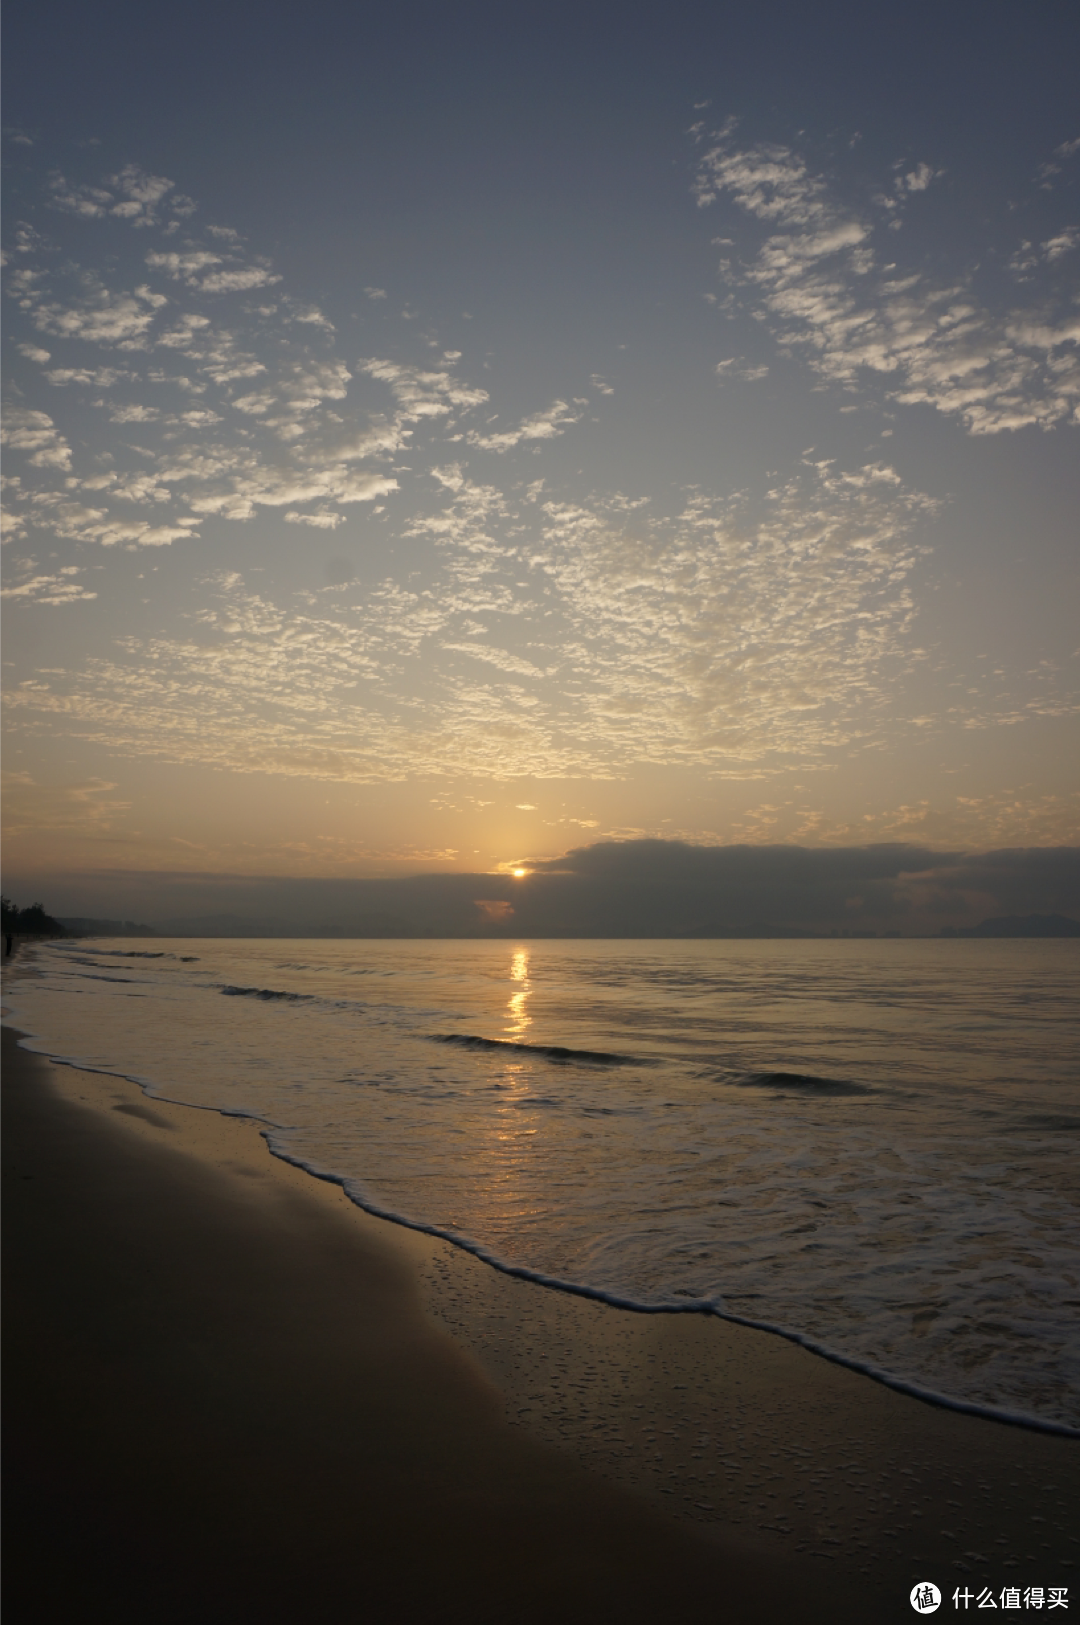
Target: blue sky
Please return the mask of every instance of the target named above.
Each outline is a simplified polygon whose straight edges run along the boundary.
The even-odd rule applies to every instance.
[[[968,5],[867,17],[863,7],[556,7],[508,16],[506,7],[197,6],[167,18],[131,5],[41,5],[9,11],[7,55],[5,508],[6,874],[27,885],[116,870],[328,876],[505,867],[611,837],[841,845],[884,840],[968,850],[1077,840],[1076,434],[1080,421],[1080,128],[1073,81],[1078,29],[1072,7]]]

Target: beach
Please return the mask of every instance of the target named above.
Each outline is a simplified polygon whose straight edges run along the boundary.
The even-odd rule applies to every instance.
[[[29,1617],[263,1619],[317,1618],[344,1609],[400,1620],[679,1619],[700,1613],[735,1619],[906,1619],[911,1584],[1068,1587],[1076,1559],[1080,1479],[1077,1443],[931,1408],[763,1334],[696,1316],[637,1315],[509,1278],[440,1240],[371,1218],[333,1187],[271,1157],[255,1123],[147,1099],[135,1085],[31,1056],[4,1030],[5,1245],[8,1304],[9,1594]]]
[[[601,5],[82,5],[9,7],[3,553],[2,1235],[7,1393],[5,1582],[14,1625],[900,1625],[918,1614],[1070,1617],[1080,1600],[1080,673],[1075,611],[1080,412],[1079,6]]]

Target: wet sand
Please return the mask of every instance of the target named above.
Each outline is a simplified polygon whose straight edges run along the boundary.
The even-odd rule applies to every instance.
[[[1080,1552],[1080,1445],[923,1406],[772,1337],[702,1318],[634,1315],[507,1278],[450,1246],[360,1213],[340,1191],[272,1158],[253,1123],[147,1100],[135,1086],[31,1057],[3,1031],[8,1440],[8,1594],[25,1618],[259,1620],[321,1619],[342,1609],[394,1621],[671,1620],[899,1620],[913,1617],[907,1594],[916,1580],[933,1579],[950,1598],[954,1587],[1070,1586]]]

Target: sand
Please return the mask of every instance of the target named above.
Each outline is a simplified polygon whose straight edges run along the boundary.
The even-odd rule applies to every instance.
[[[341,1612],[393,1621],[674,1620],[896,1620],[913,1618],[907,1595],[916,1580],[935,1580],[951,1605],[953,1588],[1071,1586],[1080,1552],[1080,1445],[925,1406],[768,1336],[695,1316],[639,1316],[510,1279],[449,1245],[363,1214],[342,1193],[271,1157],[254,1123],[151,1100],[128,1082],[54,1065],[23,1050],[4,1029],[8,1594],[19,1620],[319,1620]]]

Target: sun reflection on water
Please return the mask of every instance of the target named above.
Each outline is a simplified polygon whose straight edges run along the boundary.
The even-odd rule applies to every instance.
[[[510,979],[519,986],[509,999],[507,1008],[509,1020],[505,1030],[515,1042],[525,1041],[532,1019],[528,1012],[528,1001],[531,990],[529,978],[529,957],[527,949],[517,949],[513,956],[510,969]]]

